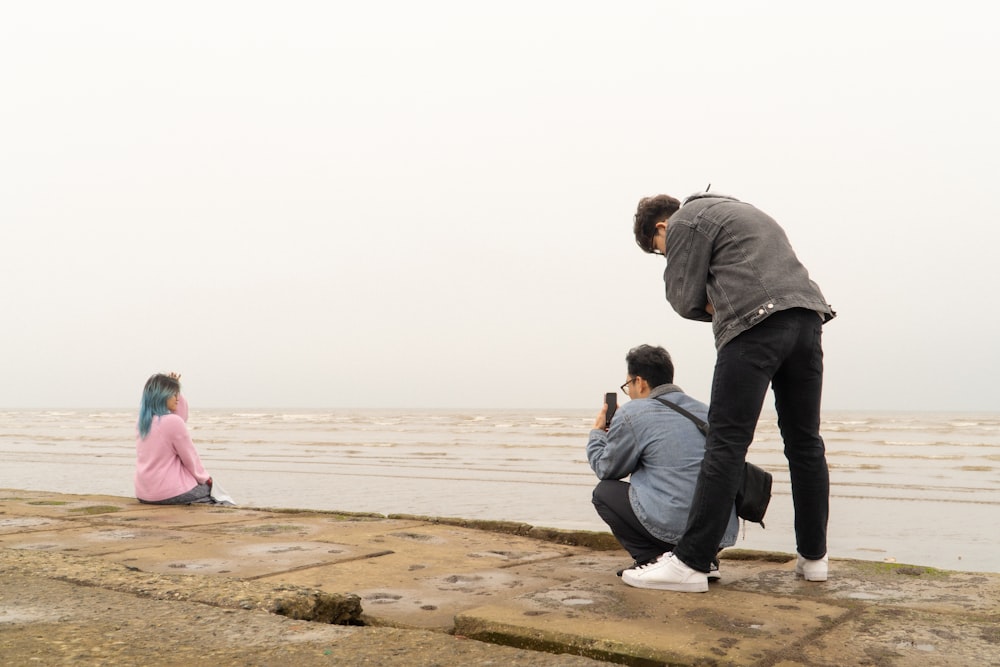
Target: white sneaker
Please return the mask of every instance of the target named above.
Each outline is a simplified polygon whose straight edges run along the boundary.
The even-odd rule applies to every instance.
[[[719,567],[719,564],[714,562],[710,564],[710,570],[707,574],[707,578],[709,582],[721,580],[721,575]]]
[[[828,556],[825,555],[822,559],[811,560],[798,555],[794,573],[803,577],[806,581],[821,582],[826,581],[828,577]]]
[[[691,568],[674,556],[671,551],[651,563],[624,571],[622,575],[622,581],[633,587],[642,588],[683,592],[708,592],[708,579],[707,574]]]

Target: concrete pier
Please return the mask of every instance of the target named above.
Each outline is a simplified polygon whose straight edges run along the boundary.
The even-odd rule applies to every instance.
[[[725,550],[721,562],[722,579],[704,595],[630,589],[614,573],[630,561],[608,534],[549,530],[520,524],[473,522],[396,515],[384,516],[201,506],[150,506],[129,498],[77,495],[0,489],[0,663],[14,665],[283,665],[294,659],[304,665],[767,665],[1000,665],[1000,575],[936,570],[914,565],[831,559],[829,582],[813,584],[795,576],[793,554]]]

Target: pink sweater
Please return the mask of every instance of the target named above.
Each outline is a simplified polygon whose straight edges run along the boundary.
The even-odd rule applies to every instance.
[[[203,466],[186,427],[189,406],[184,396],[179,396],[177,408],[174,413],[153,418],[150,430],[145,439],[137,437],[136,452],[135,492],[137,498],[148,501],[161,501],[186,493],[199,484],[205,483],[210,477]]]

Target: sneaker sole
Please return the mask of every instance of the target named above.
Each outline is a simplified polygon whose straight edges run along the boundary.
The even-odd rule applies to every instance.
[[[656,590],[664,590],[678,592],[689,592],[702,593],[708,591],[708,582],[673,583],[648,581],[633,578],[627,571],[622,576],[622,581],[633,587]]]
[[[808,575],[803,571],[799,569],[795,569],[795,574],[801,577],[806,581],[817,582],[826,582],[828,577],[827,573],[819,574]]]
[[[827,581],[828,575],[828,562],[825,557],[819,560],[811,561],[805,559],[799,555],[794,570],[795,574],[802,577],[805,581],[814,582],[823,582]],[[808,567],[811,563],[815,567]]]

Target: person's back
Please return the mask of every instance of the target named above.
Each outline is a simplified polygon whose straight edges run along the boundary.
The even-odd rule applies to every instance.
[[[667,265],[664,275],[667,299],[676,312],[685,318],[712,322],[717,348],[775,312],[795,308],[805,308],[825,315],[831,312],[819,288],[810,278],[807,269],[798,259],[785,232],[772,217],[751,205],[726,196],[705,194],[691,197],[671,216],[666,238]],[[706,297],[715,309],[711,316],[705,311]]]
[[[149,431],[145,438],[138,435],[136,445],[136,459],[135,484],[136,497],[145,501],[160,501],[186,493],[199,484],[194,471],[201,473],[208,477],[187,431],[185,421],[181,414],[173,413],[153,418]],[[178,402],[179,413],[182,405],[185,416],[187,412],[187,402],[180,396]]]
[[[146,381],[141,399],[136,438],[136,463],[134,481],[136,496],[141,502],[159,504],[211,503],[212,479],[204,468],[186,427],[188,408],[187,401],[180,393],[179,375],[173,373],[169,375],[155,374]]]

